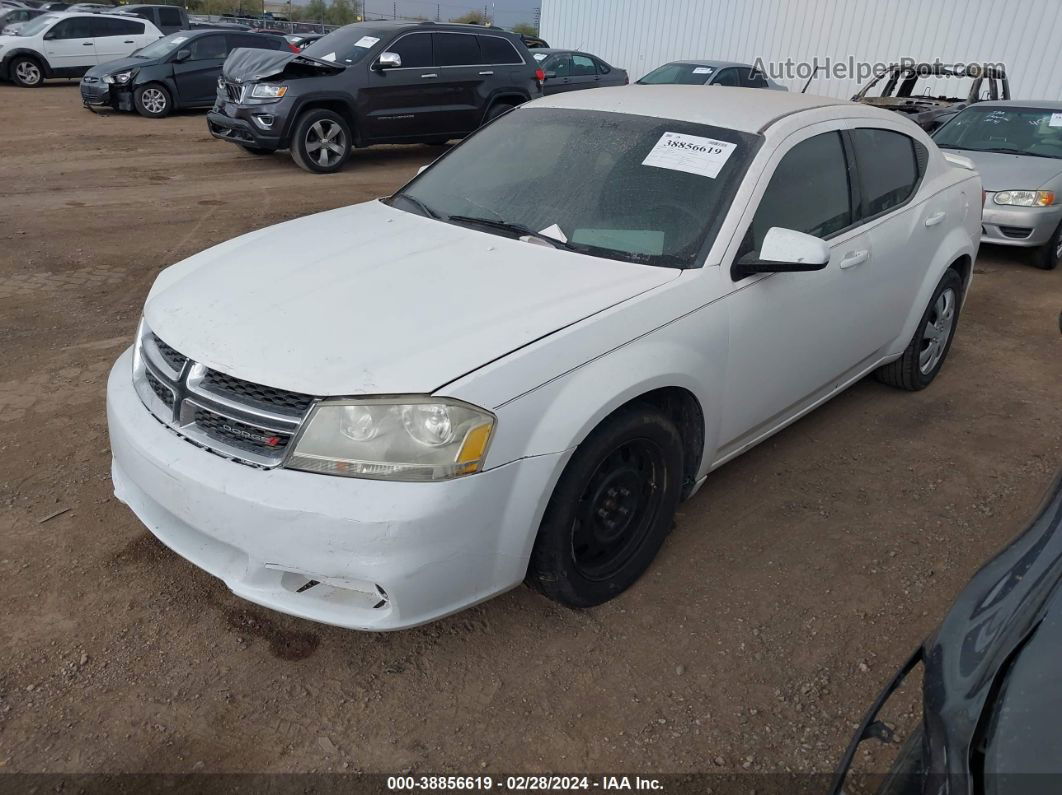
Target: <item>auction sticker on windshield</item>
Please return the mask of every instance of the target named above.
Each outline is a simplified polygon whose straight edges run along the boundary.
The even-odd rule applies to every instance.
[[[376,44],[380,40],[378,37],[364,36],[356,42],[354,46],[364,48],[370,48]]]
[[[1062,113],[1052,113],[1049,122],[1049,127],[1058,127],[1062,126]]]
[[[665,132],[644,160],[641,165],[665,168],[713,178],[717,176],[736,148],[735,144],[708,138],[671,132]]]

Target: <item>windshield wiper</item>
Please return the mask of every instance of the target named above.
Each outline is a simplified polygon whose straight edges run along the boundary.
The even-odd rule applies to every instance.
[[[581,251],[581,249],[569,243],[534,230],[524,225],[507,221],[473,216],[457,215],[451,215],[444,220],[460,223],[479,225],[506,231],[519,236],[532,237],[544,241],[556,248],[561,248],[572,251]]]
[[[439,219],[441,216],[422,201],[405,192],[397,193],[396,197],[407,201],[412,204],[426,216],[433,219]]]

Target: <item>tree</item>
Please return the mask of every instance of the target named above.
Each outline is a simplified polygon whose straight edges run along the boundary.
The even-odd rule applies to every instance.
[[[490,21],[484,12],[472,10],[455,18],[450,19],[451,22],[456,23],[482,25],[491,25]]]
[[[310,0],[303,9],[303,18],[310,21],[317,22],[325,22],[328,15],[328,8],[323,0]]]
[[[519,34],[523,34],[537,37],[539,34],[538,28],[533,24],[529,22],[522,22],[512,26],[512,32]]]
[[[331,5],[327,13],[327,20],[328,24],[339,26],[347,25],[353,23],[356,19],[356,6],[349,0],[332,0]]]

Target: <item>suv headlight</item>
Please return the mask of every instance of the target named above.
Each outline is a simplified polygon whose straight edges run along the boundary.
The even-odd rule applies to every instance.
[[[1001,205],[1036,207],[1046,207],[1054,204],[1055,194],[1051,191],[1025,190],[1007,190],[995,193],[994,202]]]
[[[133,78],[133,71],[131,70],[121,72],[104,76],[103,81],[109,84],[116,84],[123,85],[128,83]]]
[[[494,428],[495,416],[489,412],[455,400],[425,396],[332,400],[321,402],[313,409],[286,465],[290,468],[349,477],[403,481],[439,481],[481,471]]]
[[[251,92],[251,97],[264,99],[281,98],[286,94],[286,86],[273,84],[261,83],[253,85]]]

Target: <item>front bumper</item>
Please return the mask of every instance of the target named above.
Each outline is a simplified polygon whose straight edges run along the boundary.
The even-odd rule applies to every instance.
[[[548,497],[566,459],[565,453],[527,458],[476,475],[438,483],[401,483],[343,478],[282,469],[258,470],[221,458],[182,439],[158,422],[143,406],[132,385],[129,350],[117,360],[108,380],[107,406],[115,493],[166,546],[225,582],[236,595],[281,612],[350,629],[385,630],[415,626],[450,614],[518,585],[524,578],[531,547]]]
[[[214,110],[208,113],[207,120],[209,131],[213,137],[238,144],[273,150],[285,148],[282,138],[278,131],[282,128],[283,119],[275,114],[272,108],[266,106],[256,110],[274,119],[271,131],[262,130],[252,121],[226,113],[221,110]],[[230,110],[236,107],[228,104]]]
[[[1062,205],[1041,208],[1035,207],[1011,207],[995,204],[993,200],[994,193],[987,193],[982,218],[982,242],[1003,245],[1026,247],[1035,247],[1048,243],[1062,220]]]

